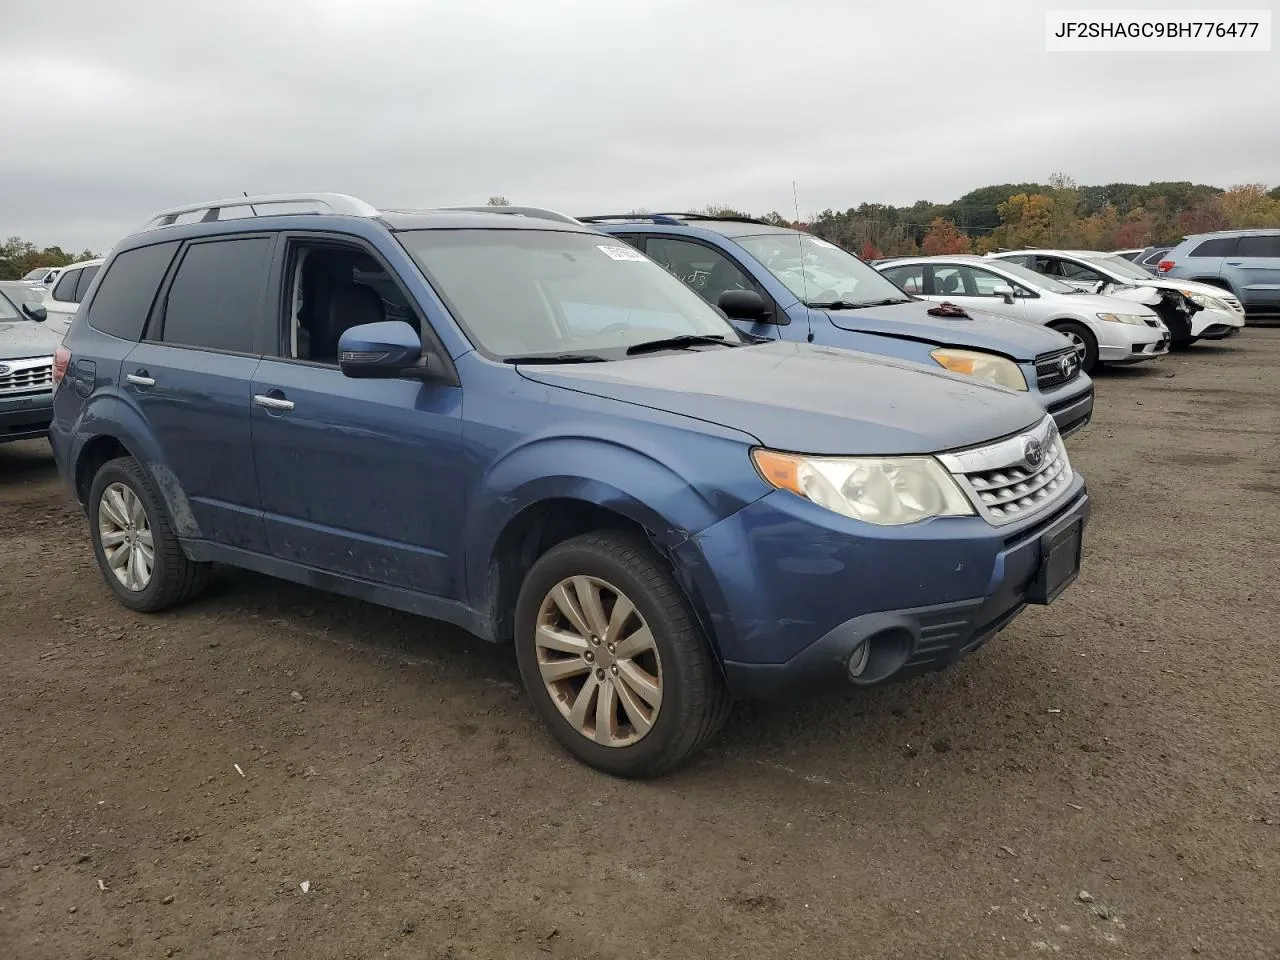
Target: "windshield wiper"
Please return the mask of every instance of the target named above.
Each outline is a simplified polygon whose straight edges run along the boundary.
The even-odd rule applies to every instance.
[[[668,349],[679,349],[702,344],[722,345],[728,347],[741,346],[740,342],[727,341],[723,335],[679,335],[635,344],[627,348],[626,355],[634,355]]]
[[[818,309],[842,310],[891,305],[913,302],[909,299],[897,298],[887,298],[883,300],[859,302],[855,302],[839,299],[826,303],[806,303],[807,307]]]
[[[557,364],[607,362],[605,358],[595,354],[550,354],[517,356],[504,358],[503,362],[509,364]]]

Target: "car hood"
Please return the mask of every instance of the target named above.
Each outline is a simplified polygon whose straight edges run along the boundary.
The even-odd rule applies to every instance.
[[[747,347],[674,352],[616,361],[568,366],[519,365],[520,374],[535,382],[669,412],[738,430],[773,448],[813,454],[922,454],[981,444],[1026,428],[1044,418],[1043,409],[1026,395],[912,363],[853,351],[776,341]]]
[[[1158,289],[1184,291],[1191,294],[1210,296],[1218,299],[1231,294],[1219,287],[1200,282],[1187,280],[1167,279],[1153,276],[1149,281],[1139,281],[1135,279],[1132,283],[1140,288],[1144,287]]]
[[[965,309],[972,319],[950,319],[931,316],[927,311],[938,304],[925,301],[913,301],[908,303],[852,310],[824,311],[834,326],[844,330],[905,338],[946,346],[976,349],[1000,353],[1019,361],[1030,361],[1040,354],[1061,349],[1069,345],[1063,336],[1044,327],[1005,317],[983,310]]]
[[[0,321],[0,361],[52,355],[61,342],[61,338],[54,332],[46,328],[43,323],[29,320]]]

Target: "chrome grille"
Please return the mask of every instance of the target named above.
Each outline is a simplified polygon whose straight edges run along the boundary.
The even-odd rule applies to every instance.
[[[1039,425],[1019,435],[982,448],[942,455],[938,458],[953,474],[980,514],[992,524],[1001,525],[1037,515],[1054,503],[1069,490],[1073,474],[1066,451],[1053,420],[1047,417]]]
[[[51,357],[16,360],[0,360],[0,395],[9,395],[46,392],[53,388],[53,369]]]
[[[1035,363],[1038,389],[1042,391],[1060,386],[1073,380],[1078,376],[1080,368],[1079,356],[1072,346],[1062,350],[1036,356]]]

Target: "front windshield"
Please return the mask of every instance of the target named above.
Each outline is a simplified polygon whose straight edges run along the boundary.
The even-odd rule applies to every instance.
[[[1023,282],[1034,289],[1038,288],[1048,292],[1060,294],[1077,294],[1081,291],[1052,277],[1040,274],[1009,260],[999,259],[997,262],[1001,270]]]
[[[834,244],[800,232],[781,232],[754,236],[736,237],[735,241],[762,264],[800,300],[812,305],[826,305],[838,300],[857,305],[875,303],[887,300],[904,301],[909,299],[902,289],[871,267]]]
[[[1099,255],[1086,258],[1090,262],[1097,265],[1110,272],[1127,279],[1149,282],[1153,279],[1151,274],[1124,258],[1112,255]]]
[[[32,287],[19,282],[0,283],[0,294],[19,306],[24,302],[32,304],[33,306],[42,305],[44,301],[43,292],[40,288]]]
[[[19,319],[21,315],[14,305],[14,303],[7,299],[5,293],[0,292],[0,320],[6,321]]]
[[[46,267],[42,267],[31,270],[21,278],[24,281],[31,281],[36,282],[41,281],[49,274],[50,268]]]
[[[624,242],[597,234],[543,230],[461,230],[406,231],[397,236],[425,273],[477,348],[495,357],[621,354],[630,346],[675,336],[716,337],[739,344],[743,340],[723,316],[667,271]]]

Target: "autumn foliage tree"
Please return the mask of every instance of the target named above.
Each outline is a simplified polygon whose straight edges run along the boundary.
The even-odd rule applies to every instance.
[[[869,239],[863,242],[859,255],[862,259],[867,261],[881,259],[886,255]]]
[[[921,243],[921,249],[924,254],[930,256],[953,254],[967,254],[972,252],[972,242],[968,236],[960,231],[954,222],[936,217],[931,224]]]

